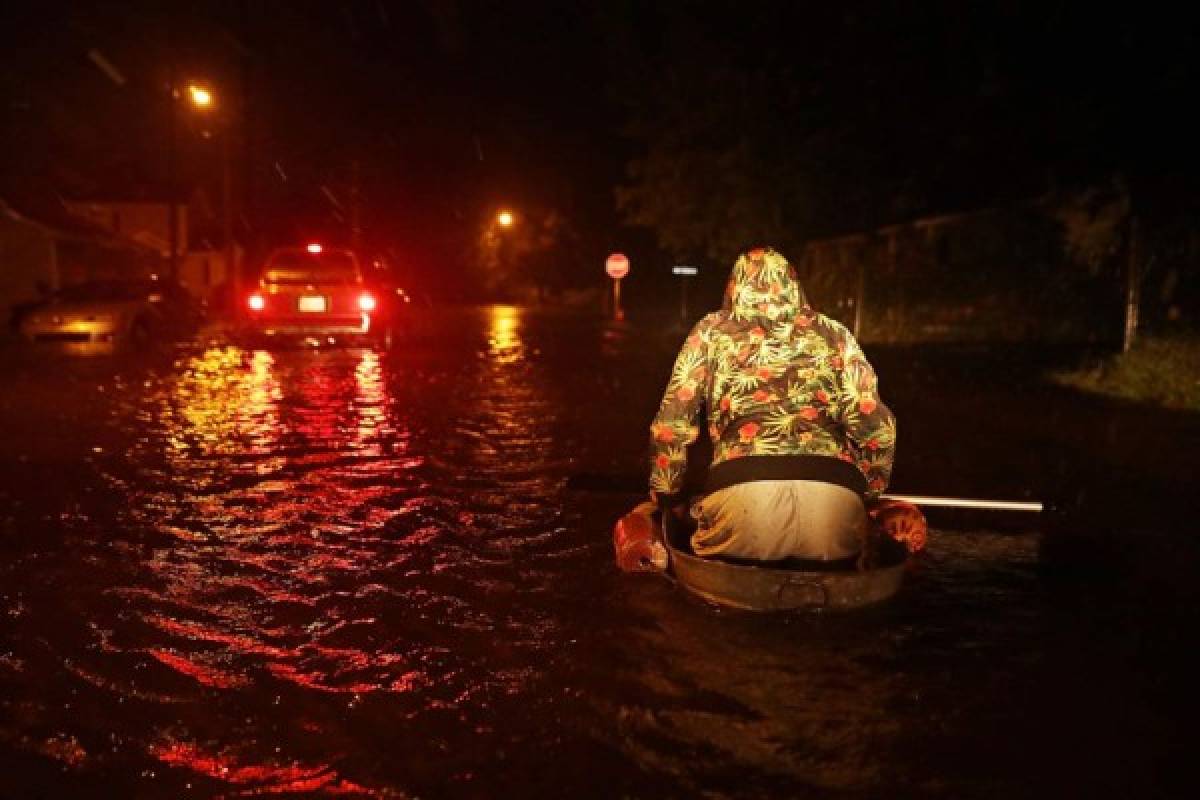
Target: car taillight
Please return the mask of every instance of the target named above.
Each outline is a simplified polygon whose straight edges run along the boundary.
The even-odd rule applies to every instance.
[[[376,309],[376,299],[370,294],[364,293],[359,297],[358,302],[359,308],[364,312],[370,312]]]
[[[265,307],[265,298],[260,294],[253,294],[248,297],[247,302],[249,308],[254,311],[262,311]]]

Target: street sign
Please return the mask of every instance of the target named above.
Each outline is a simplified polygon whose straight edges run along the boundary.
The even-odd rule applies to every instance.
[[[688,318],[688,312],[687,291],[689,282],[687,278],[698,275],[698,267],[687,265],[677,265],[672,267],[672,273],[683,278],[680,283],[681,292],[680,315],[681,323],[686,325]]]
[[[619,253],[613,253],[606,259],[606,271],[609,276],[615,280],[619,280],[624,277],[629,273],[630,265],[629,259],[623,254]]]
[[[613,279],[613,304],[614,318],[620,322],[624,317],[620,302],[620,280],[629,273],[630,265],[629,259],[622,253],[613,253],[606,260],[606,273]]]

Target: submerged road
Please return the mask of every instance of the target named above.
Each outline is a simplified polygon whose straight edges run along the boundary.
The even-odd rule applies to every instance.
[[[1162,545],[1171,563],[1089,561],[1066,577],[1049,567],[1038,524],[961,519],[937,531],[900,596],[887,606],[853,614],[762,617],[712,609],[657,577],[617,575],[611,559],[610,524],[637,496],[568,490],[571,474],[640,472],[648,423],[681,332],[503,307],[441,311],[396,350],[248,350],[214,334],[166,354],[98,359],[38,358],[10,346],[0,368],[0,797],[346,796],[355,797],[1014,797],[1176,796],[1186,788],[1196,660],[1187,641],[1197,624],[1195,547]],[[969,353],[942,373],[903,354],[879,354],[882,391],[901,421],[898,491],[1019,497],[1067,484],[1086,495],[1086,468],[1117,475],[1094,456],[1126,439],[1110,411],[977,366]],[[1105,553],[1177,535],[1165,522],[1104,528]]]

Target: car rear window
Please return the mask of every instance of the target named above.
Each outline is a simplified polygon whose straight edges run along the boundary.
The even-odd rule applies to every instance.
[[[362,280],[357,261],[350,251],[328,250],[316,254],[299,249],[274,252],[268,259],[263,272],[264,282],[279,284],[305,284],[309,283],[336,284],[358,283]]]

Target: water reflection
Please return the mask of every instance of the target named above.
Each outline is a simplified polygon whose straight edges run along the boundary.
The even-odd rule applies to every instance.
[[[424,670],[417,669],[428,647],[382,626],[381,620],[396,604],[390,573],[404,570],[415,553],[392,542],[388,521],[400,515],[423,484],[411,474],[423,461],[409,453],[404,421],[389,417],[393,404],[384,362],[372,351],[273,353],[213,347],[191,359],[176,380],[139,413],[146,430],[139,459],[153,463],[155,442],[163,442],[157,487],[128,511],[139,527],[172,535],[171,544],[154,548],[141,558],[135,585],[110,590],[134,611],[141,648],[170,688],[163,699],[174,704],[206,690],[284,689],[355,698],[370,693],[407,693],[422,684]],[[295,790],[294,780],[315,789],[353,788],[321,761],[301,770],[257,762],[255,751],[211,753],[170,733],[152,743],[150,751],[164,763],[211,774],[219,765],[233,784],[264,781],[279,790]],[[90,667],[122,694],[133,689],[115,661]],[[130,651],[110,638],[104,649],[112,655]]]
[[[380,358],[374,351],[364,351],[355,370],[356,393],[355,408],[358,415],[357,435],[353,446],[366,455],[379,455],[384,447],[380,438],[385,432],[387,399]]]
[[[508,305],[497,305],[490,308],[490,328],[488,332],[489,353],[494,360],[500,363],[515,363],[524,358],[524,344],[520,335],[521,312],[517,307]]]
[[[189,742],[170,741],[154,746],[150,751],[164,765],[188,770],[198,775],[236,787],[240,796],[265,794],[306,795],[315,793],[336,796],[369,797],[390,797],[392,793],[375,790],[340,777],[337,772],[324,765],[303,765],[296,763],[244,763],[226,751],[211,751]]]
[[[502,505],[510,499],[508,492],[515,483],[522,482],[531,487],[547,483],[543,468],[553,448],[552,431],[558,413],[552,399],[554,383],[535,360],[536,351],[528,347],[522,333],[524,311],[517,306],[497,305],[485,309],[487,348],[483,353],[483,366],[464,387],[453,409],[455,418],[446,446],[447,461],[461,466],[464,462],[472,466],[465,472],[460,468],[447,470],[446,478],[452,483],[494,493],[481,495]]]
[[[273,374],[274,358],[268,351],[258,350],[252,354],[250,360],[246,401],[237,405],[239,422],[244,433],[248,435],[250,452],[264,454],[272,452],[278,441],[280,423],[278,406],[283,394]]]
[[[141,421],[150,432],[161,425],[170,451],[185,464],[192,455],[209,456],[242,452],[247,445],[260,452],[269,450],[274,443],[278,427],[277,405],[280,398],[279,387],[272,374],[273,357],[265,351],[257,351],[249,356],[236,347],[212,347],[188,360],[171,393],[161,397],[156,407],[143,413]]]
[[[237,733],[216,749],[172,723],[149,727],[145,751],[161,763],[256,790],[293,791],[311,779],[313,791],[371,791],[343,779],[335,754],[325,747],[291,747],[291,761],[281,760],[274,742],[304,740],[339,729],[341,716],[386,701],[396,717],[450,714],[457,722],[442,735],[469,740],[496,727],[493,710],[503,699],[525,697],[543,673],[546,653],[561,623],[541,599],[547,591],[569,591],[568,583],[533,566],[579,550],[561,520],[558,479],[545,468],[554,459],[555,387],[550,375],[531,358],[521,309],[498,305],[474,328],[473,347],[482,333],[487,344],[481,359],[437,358],[438,373],[419,378],[399,359],[368,351],[246,351],[233,347],[210,348],[180,363],[177,375],[148,387],[136,414],[141,433],[135,460],[140,471],[126,516],[130,527],[148,532],[150,547],[130,549],[132,575],[106,592],[122,611],[102,626],[101,661],[76,664],[76,675],[91,686],[175,710],[169,716],[210,713],[204,699],[215,692],[228,697],[274,697],[306,710],[261,722],[236,700]]]
[[[20,524],[0,519],[12,557],[0,561],[6,633],[0,652],[0,745],[18,753],[3,783],[11,796],[71,796],[55,780],[95,781],[97,794],[137,797],[313,795],[453,797],[599,795],[608,796],[1072,796],[1110,784],[1127,796],[1170,795],[1152,781],[1167,760],[1185,763],[1187,738],[1171,728],[1190,695],[1192,671],[1179,663],[1178,632],[1194,628],[1194,613],[1109,602],[1103,580],[1088,595],[1051,591],[1038,577],[1033,539],[975,531],[935,537],[924,569],[889,608],[848,618],[750,619],[700,606],[660,579],[616,576],[606,531],[628,496],[565,496],[560,481],[567,471],[620,471],[637,464],[645,409],[653,410],[673,350],[646,328],[607,338],[602,326],[504,307],[447,314],[432,341],[380,357],[361,351],[269,352],[217,346],[184,356],[169,370],[123,371],[102,396],[82,391],[38,395],[63,407],[55,423],[73,436],[72,415],[113,420],[105,485],[87,468],[68,474]],[[34,774],[32,791],[10,790],[22,774]],[[620,361],[585,370],[600,361],[609,346]]]

